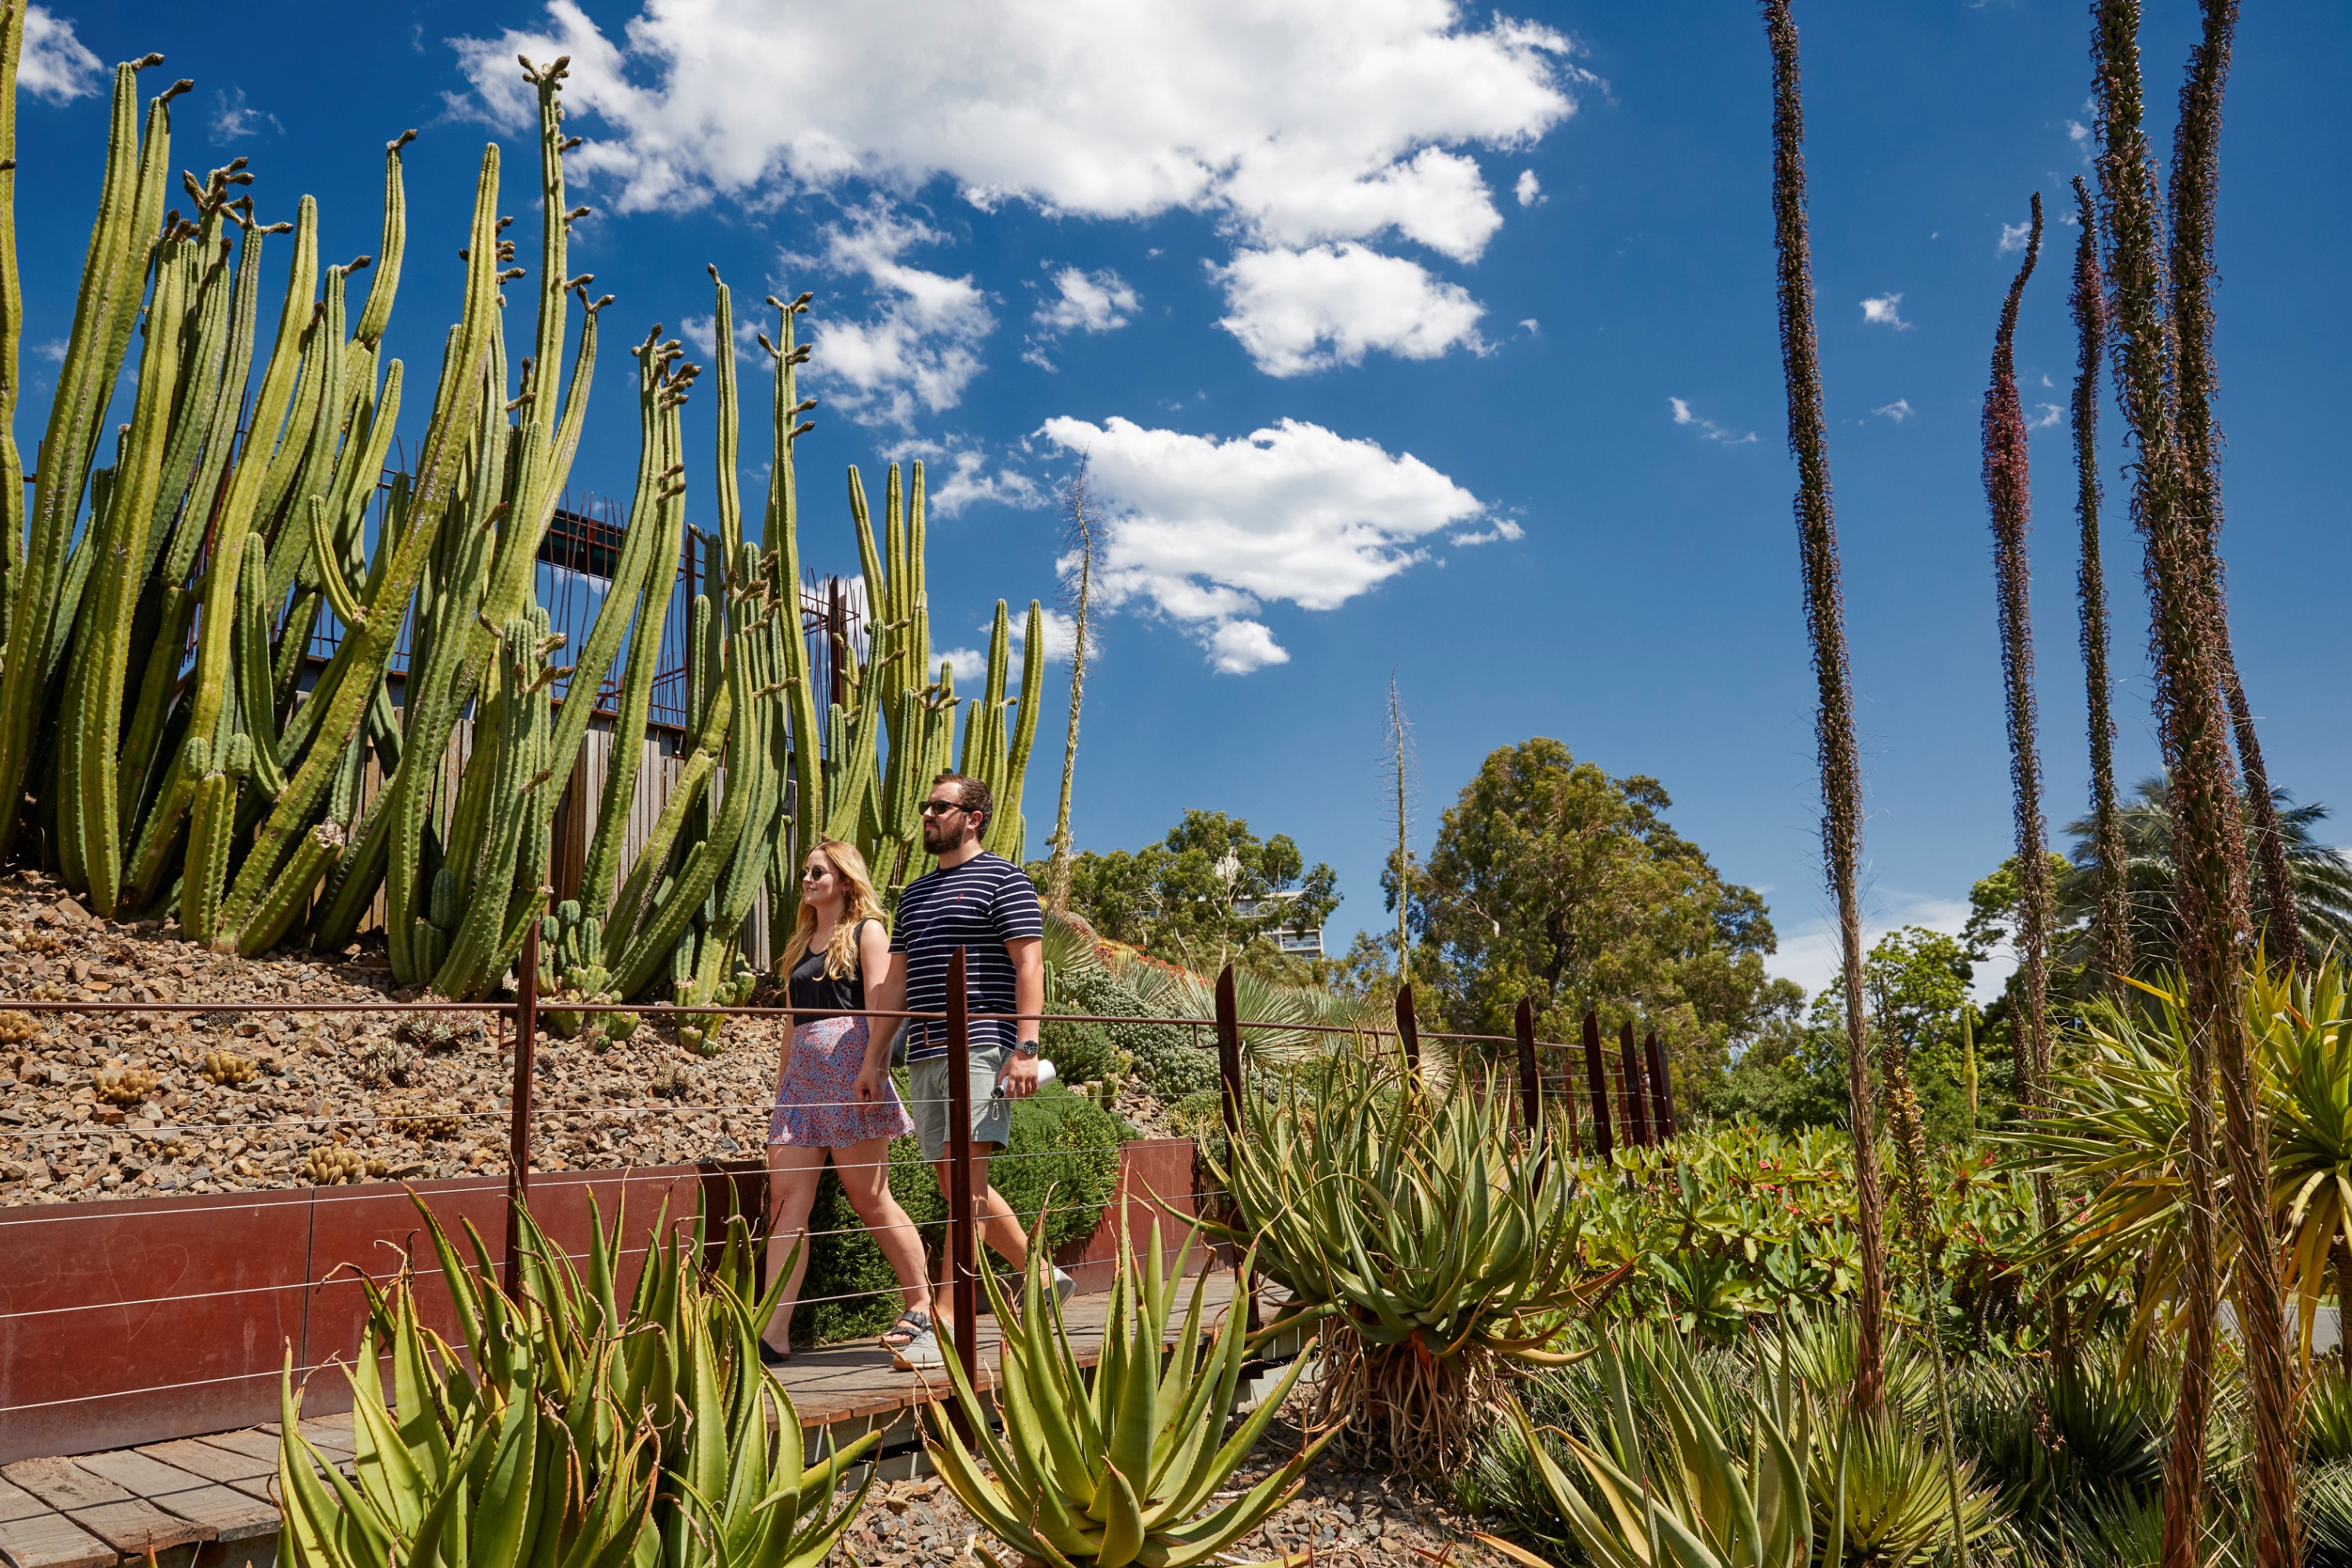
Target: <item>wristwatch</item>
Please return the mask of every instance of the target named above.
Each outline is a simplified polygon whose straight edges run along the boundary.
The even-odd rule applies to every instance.
[[[1015,1055],[1027,1058],[1036,1058],[1040,1049],[1039,1041],[1024,1040],[1014,1043],[1013,1051]]]

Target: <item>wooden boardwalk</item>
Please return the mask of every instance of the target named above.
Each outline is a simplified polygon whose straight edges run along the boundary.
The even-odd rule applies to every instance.
[[[276,1558],[278,1426],[269,1425],[75,1458],[28,1458],[0,1468],[0,1568],[107,1568],[143,1563],[152,1550],[159,1568],[272,1568]],[[896,1371],[887,1352],[868,1340],[800,1352],[780,1373],[813,1447],[880,1430],[886,1455],[917,1440],[916,1407],[945,1395],[946,1375]],[[1108,1295],[1075,1297],[1064,1309],[1075,1348],[1088,1365],[1098,1354]],[[299,1427],[324,1456],[342,1466],[352,1459],[351,1417],[347,1414],[304,1419]],[[998,1338],[993,1319],[982,1318],[979,1333],[982,1391],[992,1385]],[[1210,1276],[1207,1304],[1225,1308],[1233,1299],[1233,1274],[1222,1268]],[[1212,1310],[1203,1316],[1213,1325],[1222,1314]]]

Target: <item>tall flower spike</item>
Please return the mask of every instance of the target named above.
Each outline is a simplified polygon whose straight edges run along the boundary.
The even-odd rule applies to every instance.
[[[1802,147],[1803,129],[1798,36],[1788,0],[1767,0],[1763,12],[1774,66],[1774,205],[1780,317],[1791,450],[1799,466],[1800,486],[1795,510],[1818,699],[1816,734],[1822,788],[1824,866],[1838,905],[1844,986],[1850,1124],[1854,1154],[1860,1273],[1855,1405],[1872,1415],[1883,1408],[1882,1346],[1885,1263],[1869,1078],[1858,872],[1862,813],[1859,761],[1844,632],[1840,567],[1826,453],[1826,434],[1814,325]]]

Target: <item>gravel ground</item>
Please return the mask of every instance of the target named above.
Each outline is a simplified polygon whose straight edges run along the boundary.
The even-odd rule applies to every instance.
[[[504,1172],[511,1063],[495,1016],[456,1012],[305,1014],[268,1011],[271,1002],[358,1003],[400,1001],[379,940],[329,956],[292,952],[249,961],[182,942],[176,921],[119,924],[96,919],[52,879],[25,871],[0,882],[0,1205],[289,1187],[337,1181],[435,1179]],[[682,1048],[668,1030],[646,1023],[627,1041],[599,1051],[542,1033],[539,1044],[534,1170],[660,1165],[759,1154],[772,1092],[781,1021],[730,1020],[712,1059]],[[186,1012],[37,1014],[7,1009],[8,999],[188,1003]],[[1134,1096],[1114,1108],[1139,1129],[1158,1127],[1158,1106]],[[213,1011],[230,1003],[265,1004],[255,1012]]]
[[[1327,1457],[1308,1467],[1301,1491],[1250,1536],[1234,1544],[1221,1562],[1255,1563],[1307,1552],[1320,1568],[1371,1568],[1442,1563],[1459,1568],[1499,1568],[1508,1561],[1474,1539],[1478,1524],[1436,1489],[1412,1479],[1350,1469]],[[973,1568],[980,1561],[966,1551],[979,1528],[939,1479],[877,1484],[861,1515],[828,1563],[834,1568]],[[1279,1416],[1220,1502],[1259,1480],[1296,1451],[1300,1434]],[[1010,1568],[1020,1560],[982,1533],[977,1542]]]

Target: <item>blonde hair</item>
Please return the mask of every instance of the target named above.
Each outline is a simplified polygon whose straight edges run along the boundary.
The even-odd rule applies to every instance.
[[[842,910],[827,944],[824,973],[830,978],[843,978],[856,972],[858,964],[857,933],[866,919],[882,920],[883,909],[873,885],[870,871],[860,852],[852,845],[839,840],[821,839],[811,847],[809,853],[822,856],[846,889]],[[781,961],[787,976],[812,947],[818,918],[813,905],[803,897],[799,905],[794,927]]]

